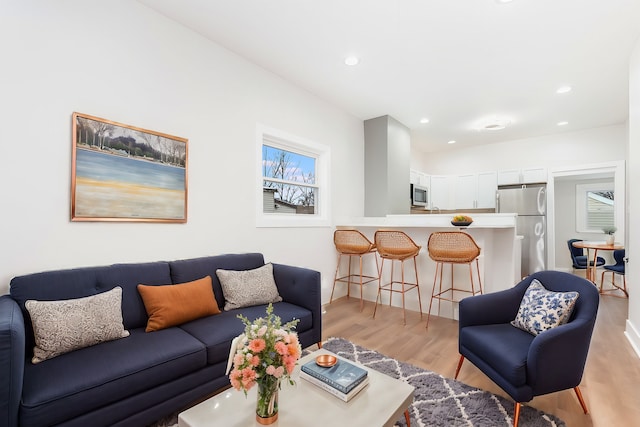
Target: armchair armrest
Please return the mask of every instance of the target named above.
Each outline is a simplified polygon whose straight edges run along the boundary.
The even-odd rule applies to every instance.
[[[313,342],[321,342],[322,319],[321,296],[321,277],[319,272],[314,270],[274,263],[273,268],[274,279],[280,295],[284,301],[306,308],[312,312],[313,323],[312,328],[314,332]]]
[[[18,425],[18,411],[22,393],[23,377],[25,358],[25,328],[23,315],[18,304],[9,295],[2,295],[0,299],[0,425],[14,427]]]
[[[534,395],[539,395],[575,387],[579,385],[582,377],[588,353],[595,318],[591,320],[576,320],[549,330],[537,336],[531,344],[527,358],[527,378],[534,391]]]
[[[493,293],[473,296],[462,299],[459,304],[459,327],[462,328],[468,326],[494,324],[507,323],[515,319],[517,313],[524,293],[528,285],[521,283],[514,287],[506,290]]]

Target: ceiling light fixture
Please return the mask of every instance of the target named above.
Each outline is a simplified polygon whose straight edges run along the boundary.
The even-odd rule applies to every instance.
[[[425,124],[429,123],[429,119],[427,118],[422,118],[420,121],[420,123]]]
[[[563,126],[568,125],[569,122],[567,121],[561,121],[557,123],[557,126]]]
[[[572,90],[571,86],[562,86],[556,90],[556,93],[561,94],[567,93],[571,91]]]
[[[359,58],[355,56],[349,56],[345,58],[344,63],[349,66],[354,66],[358,64],[359,62]]]
[[[505,128],[510,124],[511,124],[511,120],[507,118],[492,117],[492,118],[487,119],[480,121],[476,127],[480,131],[492,131],[501,130]]]
[[[446,143],[450,144],[454,144],[457,142],[455,140],[451,140]]]
[[[496,0],[497,3],[502,4],[510,3],[510,2],[514,0]]]

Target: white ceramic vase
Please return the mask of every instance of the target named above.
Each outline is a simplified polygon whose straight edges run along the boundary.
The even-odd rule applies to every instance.
[[[615,241],[615,235],[613,234],[607,234],[606,239],[606,243],[609,245],[613,245]]]

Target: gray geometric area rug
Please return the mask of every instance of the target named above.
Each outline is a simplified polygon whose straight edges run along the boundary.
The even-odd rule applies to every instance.
[[[428,427],[492,427],[513,425],[512,416],[515,405],[512,401],[484,390],[475,388],[450,378],[446,378],[438,374],[386,356],[375,351],[364,348],[342,338],[330,338],[322,345],[324,349],[410,384],[415,387],[414,400],[409,409],[411,426]],[[565,427],[565,423],[557,417],[528,406],[522,405],[520,414],[519,427]],[[396,422],[396,426],[406,427],[404,416]]]
[[[414,400],[409,409],[411,427],[487,427],[512,426],[513,402],[484,390],[472,387],[463,383],[394,359],[377,352],[357,345],[345,339],[332,337],[323,343],[323,348],[347,359],[354,361],[385,374],[408,383],[414,387]],[[523,404],[520,415],[519,427],[566,427],[565,423],[556,417]],[[175,413],[150,425],[149,427],[177,427],[178,414]],[[396,427],[406,427],[405,419],[403,415],[396,423]],[[311,352],[304,350],[303,356]]]

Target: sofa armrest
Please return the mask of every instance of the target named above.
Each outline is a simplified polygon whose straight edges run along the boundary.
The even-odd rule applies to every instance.
[[[284,301],[306,308],[312,312],[313,323],[312,328],[314,332],[313,337],[314,342],[321,342],[322,320],[321,295],[321,277],[319,272],[310,269],[279,264],[273,264],[273,272],[275,281],[280,295]]]
[[[18,425],[18,413],[22,392],[25,357],[25,328],[23,315],[18,304],[9,295],[2,295],[0,299],[0,425],[14,427]]]

